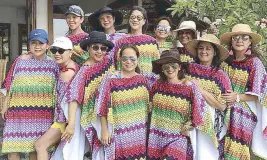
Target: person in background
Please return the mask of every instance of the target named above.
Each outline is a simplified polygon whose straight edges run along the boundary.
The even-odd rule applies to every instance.
[[[69,27],[69,31],[66,36],[67,37],[72,41],[73,45],[73,49],[72,60],[78,64],[81,65],[88,59],[89,55],[89,53],[81,49],[80,44],[80,42],[87,38],[88,37],[88,33],[84,32],[81,26],[84,20],[84,13],[82,9],[78,6],[77,5],[73,5],[71,6],[70,6],[65,14],[66,18],[66,21]]]
[[[185,75],[186,75],[186,79],[194,81],[197,84],[200,91],[207,103],[205,104],[208,110],[205,116],[205,122],[197,128],[200,129],[196,131],[196,155],[195,159],[200,160],[218,160],[220,155],[219,150],[217,149],[222,138],[225,136],[228,124],[224,122],[229,118],[229,114],[231,106],[231,103],[227,103],[222,97],[222,94],[227,93],[228,90],[232,90],[230,80],[228,76],[220,67],[221,62],[228,57],[228,50],[223,47],[220,43],[220,41],[215,35],[209,34],[205,34],[197,40],[193,40],[187,43],[185,47],[195,58],[195,63],[189,63],[189,68]]]
[[[192,40],[197,39],[197,35],[196,24],[194,21],[183,21],[176,30],[173,30],[175,36],[177,40],[177,48],[181,55],[181,61],[184,62],[192,62],[194,61],[194,57],[192,57],[192,54],[187,51],[185,47],[185,46],[188,42]]]
[[[153,61],[153,72],[160,75],[160,79],[154,83],[150,92],[150,101],[152,102],[151,115],[151,120],[148,139],[147,159],[152,160],[167,159],[192,160],[194,157],[194,153],[190,137],[190,131],[194,128],[204,123],[205,101],[195,84],[185,79],[184,74],[185,69],[180,60],[180,53],[176,50],[165,50],[161,55],[160,59]]]
[[[155,36],[158,43],[160,52],[164,51],[165,50],[169,50],[170,48],[174,48],[174,46],[172,42],[167,42],[166,39],[170,36],[172,35],[171,27],[172,23],[170,18],[168,17],[161,17],[156,21],[154,30],[155,32]]]
[[[49,159],[48,148],[60,141],[61,137],[65,130],[67,120],[65,116],[64,111],[61,105],[64,96],[66,92],[66,90],[71,81],[74,77],[77,72],[78,72],[79,68],[78,64],[71,60],[72,51],[73,47],[71,40],[66,37],[60,37],[56,39],[55,38],[54,42],[50,48],[50,50],[54,56],[54,58],[55,62],[59,65],[60,69],[60,75],[58,80],[57,89],[57,100],[56,107],[54,113],[54,122],[53,124],[44,135],[39,138],[35,143],[35,147],[37,152],[37,156],[38,160],[47,160]]]
[[[115,26],[119,25],[122,23],[123,19],[123,14],[119,11],[115,11],[108,7],[103,7],[94,13],[89,16],[88,19],[89,23],[95,30],[104,32],[107,36],[107,40],[111,41],[115,45],[118,40],[126,35],[125,33],[120,33],[116,32]],[[110,52],[107,53],[114,63],[114,59],[115,49],[114,47]]]
[[[100,119],[101,125],[101,141],[105,148],[105,160],[124,159],[130,159],[141,160],[146,159],[147,123],[147,119],[149,104],[149,88],[147,79],[143,76],[139,74],[138,64],[139,56],[139,50],[133,45],[125,45],[120,51],[119,59],[121,62],[121,71],[117,71],[107,74],[100,87],[96,105],[97,109],[97,114]]]
[[[235,103],[231,109],[230,122],[224,144],[224,159],[228,160],[233,159],[255,159],[251,153],[253,153],[263,159],[267,159],[267,150],[266,152],[267,144],[267,110],[266,91],[267,79],[265,67],[252,48],[261,41],[261,36],[251,30],[250,26],[246,24],[237,24],[233,27],[231,32],[224,33],[221,37],[222,43],[230,46],[229,56],[221,66],[223,70],[227,73],[231,80],[233,91],[227,91],[222,97],[228,102]]]
[[[46,55],[48,47],[48,35],[46,31],[42,29],[35,29],[30,32],[29,39],[29,44],[30,54],[24,54],[18,57],[14,62],[8,73],[6,78],[3,83],[1,91],[6,97],[1,113],[3,119],[5,119],[5,124],[3,132],[3,138],[2,153],[8,153],[8,160],[19,160],[20,158],[19,153],[30,153],[30,160],[37,160],[36,151],[33,143],[49,129],[53,122],[54,110],[56,106],[56,97],[57,99],[56,87],[59,76],[59,68],[55,61]]]

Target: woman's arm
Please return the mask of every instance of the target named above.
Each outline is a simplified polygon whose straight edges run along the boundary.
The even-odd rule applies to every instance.
[[[244,101],[255,101],[259,98],[257,96],[248,94],[238,94],[229,90],[227,90],[227,93],[223,94],[222,97],[228,102]],[[238,98],[239,95],[239,100]]]
[[[108,129],[108,125],[107,118],[106,116],[102,116],[100,117],[101,125],[101,141],[103,145],[109,145],[110,143],[110,137],[111,137],[109,132]]]
[[[209,105],[221,111],[224,111],[226,109],[227,105],[225,104],[220,103],[214,96],[213,94],[203,89],[201,89],[201,92],[203,96]]]

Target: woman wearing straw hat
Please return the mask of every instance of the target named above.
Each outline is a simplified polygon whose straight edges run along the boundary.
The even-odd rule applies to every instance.
[[[127,34],[116,32],[115,27],[116,26],[120,25],[123,21],[123,14],[119,11],[115,11],[108,7],[103,7],[94,13],[89,16],[88,19],[89,23],[96,31],[100,31],[104,32],[107,36],[107,40],[111,41],[112,43],[116,44],[117,40],[118,40],[126,35]],[[114,47],[108,54],[113,60],[114,57]]]
[[[201,131],[196,131],[196,158],[198,160],[216,160],[219,158],[218,143],[224,136],[226,132],[227,124],[224,123],[225,115],[228,110],[231,106],[223,99],[220,94],[227,93],[227,90],[231,90],[231,84],[228,75],[221,70],[220,67],[221,62],[228,57],[228,50],[223,47],[220,43],[219,39],[215,36],[211,34],[207,34],[196,40],[190,41],[185,46],[188,51],[195,57],[196,63],[190,63],[188,71],[186,74],[186,79],[190,80],[194,80],[198,86],[203,96],[206,100],[206,105],[209,111],[205,116],[205,123],[197,128]]]
[[[189,135],[190,130],[204,123],[205,108],[205,101],[195,84],[189,81],[184,79],[184,69],[181,65],[180,56],[178,50],[167,50],[162,53],[160,59],[153,61],[153,72],[160,75],[160,79],[154,83],[150,92],[151,102],[152,100],[151,121],[149,132],[148,148],[147,152],[149,160],[167,159],[192,160],[194,153]]]
[[[231,110],[230,122],[225,140],[224,153],[225,159],[249,159],[251,158],[249,146],[251,145],[253,153],[258,156],[267,159],[267,112],[266,89],[267,80],[266,76],[266,72],[260,59],[255,54],[252,49],[254,45],[258,44],[261,40],[261,36],[256,33],[252,32],[250,26],[246,24],[237,24],[232,28],[232,32],[224,33],[221,37],[222,44],[223,43],[230,46],[231,50],[229,53],[230,55],[222,66],[223,70],[228,74],[232,83],[233,91],[230,91],[222,96],[227,102],[234,102],[234,105]],[[252,139],[252,145],[250,144]]]
[[[197,34],[196,25],[194,21],[183,21],[176,30],[173,31],[175,34],[178,43],[178,47],[177,48],[179,51],[181,55],[181,61],[184,62],[192,62],[194,61],[194,57],[186,50],[185,45],[190,41],[194,39],[197,39]]]
[[[80,45],[82,49],[89,52],[90,54],[89,58],[84,62],[79,71],[67,89],[65,97],[66,97],[66,103],[68,103],[69,114],[68,117],[68,124],[62,136],[63,140],[71,142],[73,138],[75,141],[75,137],[74,130],[76,133],[76,126],[81,126],[84,132],[89,143],[90,148],[92,153],[92,160],[97,159],[98,151],[100,150],[101,144],[97,137],[96,130],[99,126],[93,126],[96,120],[95,107],[95,101],[97,90],[105,74],[113,69],[112,61],[107,57],[106,52],[109,52],[114,46],[114,44],[106,39],[106,35],[102,32],[94,31],[90,33],[88,38],[82,41]],[[77,115],[76,114],[77,112],[81,112],[78,123],[77,123],[76,119]],[[84,144],[78,143],[77,145],[86,145]],[[77,146],[76,149],[80,149]]]

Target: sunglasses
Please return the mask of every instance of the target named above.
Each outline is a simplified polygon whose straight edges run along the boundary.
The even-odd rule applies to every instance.
[[[108,47],[106,46],[92,45],[91,46],[94,51],[98,51],[100,48],[101,52],[107,52],[108,51]]]
[[[170,63],[166,64],[163,64],[162,66],[162,70],[165,71],[169,70],[170,67],[174,69],[177,69],[178,68],[178,64],[174,63]]]
[[[169,26],[159,25],[158,24],[156,29],[160,31],[162,31],[169,32],[171,27]]]
[[[232,40],[237,41],[241,39],[242,41],[246,41],[250,39],[251,37],[248,35],[234,35],[233,37],[232,35]]]
[[[121,59],[124,63],[125,62],[129,60],[132,62],[135,62],[137,59],[137,57],[133,56],[122,56]]]
[[[61,48],[51,48],[50,50],[52,54],[56,54],[58,51],[59,54],[63,54],[66,50]]]
[[[142,16],[131,15],[130,18],[130,20],[138,19],[136,20],[141,21],[145,18]]]

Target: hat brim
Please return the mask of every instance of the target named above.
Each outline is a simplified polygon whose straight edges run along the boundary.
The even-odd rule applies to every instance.
[[[83,40],[80,44],[80,47],[85,51],[87,51],[87,46],[95,43],[98,43],[106,45],[108,47],[108,51],[106,52],[108,52],[113,49],[114,45],[111,41],[105,40],[97,40],[85,39],[87,40]]]
[[[69,14],[73,14],[79,17],[83,17],[83,15],[78,14],[74,12],[67,12],[66,11],[65,16]]]
[[[114,25],[116,26],[120,25],[123,21],[123,14],[119,11],[107,10],[109,11],[98,11],[92,14],[88,17],[88,21],[90,25],[91,25],[93,29],[98,30],[103,28],[100,23],[99,20],[99,16],[104,13],[111,13],[115,19],[115,21]]]
[[[185,46],[186,50],[195,57],[197,56],[197,46],[199,42],[208,42],[214,44],[219,50],[220,57],[220,61],[222,61],[226,59],[229,55],[229,51],[224,47],[221,45],[217,43],[211,42],[213,41],[205,40],[191,40],[193,41],[189,41]]]
[[[248,32],[228,32],[221,35],[221,41],[223,44],[230,45],[232,37],[232,36],[237,35],[243,35],[241,34],[249,35],[252,39],[252,43],[253,45],[258,44],[261,40],[262,39],[261,35],[257,34],[258,33]]]
[[[162,71],[162,66],[163,64],[172,63],[177,63],[181,64],[182,63],[179,59],[172,57],[163,57],[165,58],[161,58],[157,60],[152,61],[152,72],[154,72],[156,74],[160,74]]]
[[[31,38],[29,41],[29,42],[37,40],[38,41],[39,41],[44,44],[44,43],[48,43],[48,40],[40,37],[33,37],[35,38]]]

